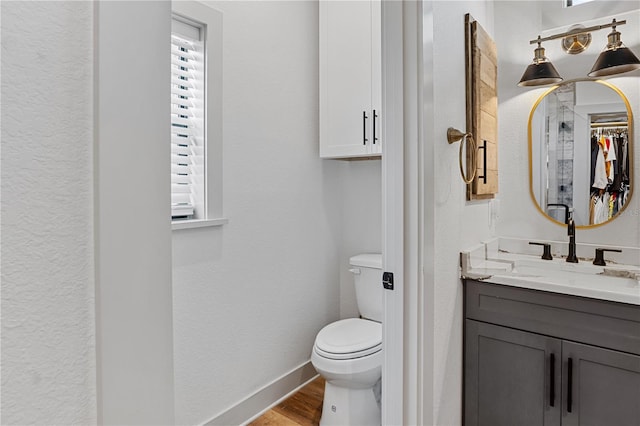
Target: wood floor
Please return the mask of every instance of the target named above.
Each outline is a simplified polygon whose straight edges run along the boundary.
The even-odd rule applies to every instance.
[[[262,415],[248,426],[318,426],[321,416],[325,382],[323,378],[318,377],[287,399]]]

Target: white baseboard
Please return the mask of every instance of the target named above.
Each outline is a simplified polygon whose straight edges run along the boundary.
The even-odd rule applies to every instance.
[[[316,371],[309,360],[293,370],[270,383],[222,413],[218,415],[204,424],[206,426],[218,426],[241,425],[247,424],[261,415],[266,411],[290,396],[300,388],[318,376]]]

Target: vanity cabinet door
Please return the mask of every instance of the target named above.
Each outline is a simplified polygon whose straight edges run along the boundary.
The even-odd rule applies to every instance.
[[[640,426],[640,356],[586,345],[562,341],[564,378],[563,389],[563,426],[609,425],[623,426],[628,425]]]
[[[320,158],[356,158],[380,156],[382,151],[381,120],[381,0],[355,1],[336,1],[324,0],[319,2],[319,66],[319,118]]]
[[[466,319],[465,324],[465,425],[471,426],[482,425],[490,426],[535,425],[560,425],[561,408],[560,392],[561,372],[561,340],[527,332]]]

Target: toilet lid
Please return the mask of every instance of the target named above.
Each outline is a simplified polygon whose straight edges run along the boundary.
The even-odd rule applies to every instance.
[[[379,322],[354,318],[337,321],[326,326],[317,334],[315,345],[316,352],[321,356],[332,359],[350,359],[357,358],[372,354],[381,350],[382,346],[382,326]]]

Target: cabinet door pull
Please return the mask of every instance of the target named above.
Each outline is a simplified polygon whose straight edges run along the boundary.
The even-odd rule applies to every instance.
[[[483,174],[482,176],[478,176],[478,179],[482,179],[482,183],[485,184],[487,183],[487,141],[483,139],[483,145],[479,147],[478,146],[478,150],[482,149],[483,151]]]
[[[550,354],[550,378],[549,382],[550,386],[549,397],[549,401],[550,407],[554,407],[555,401],[555,356],[552,352],[552,354]]]
[[[376,142],[378,139],[376,136],[376,118],[379,116],[376,114],[376,110],[374,108],[373,113],[373,144],[376,144]]]
[[[368,141],[367,137],[366,136],[366,122],[367,118],[366,111],[363,111],[363,145],[366,145]]]
[[[572,358],[568,358],[568,363],[567,382],[568,380],[567,389],[567,412],[570,413],[572,412],[572,391],[573,367],[573,363]]]

